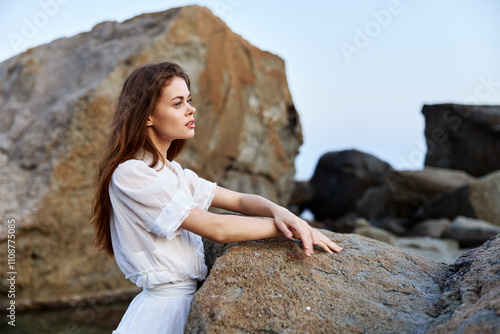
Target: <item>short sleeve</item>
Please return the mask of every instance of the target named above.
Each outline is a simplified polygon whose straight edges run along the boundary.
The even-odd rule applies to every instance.
[[[216,183],[211,182],[199,177],[196,173],[191,170],[187,169],[183,169],[178,163],[174,162],[173,164],[176,169],[182,173],[184,180],[189,186],[189,188],[193,197],[193,200],[201,209],[206,210],[210,207],[214,196],[216,187]]]
[[[138,160],[128,160],[117,167],[112,176],[110,184],[110,193],[114,210],[122,210],[124,215],[129,219],[143,227],[147,231],[168,239],[175,237],[179,233],[178,229],[189,213],[197,205],[191,196],[184,193],[179,185],[179,179],[173,174],[168,177],[161,176],[152,168],[142,161]]]

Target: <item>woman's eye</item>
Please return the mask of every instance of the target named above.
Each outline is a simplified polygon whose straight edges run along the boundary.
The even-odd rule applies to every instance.
[[[191,105],[191,104],[193,100],[192,98],[191,98],[187,100],[187,103]]]
[[[174,106],[176,107],[180,107],[182,103],[183,102],[177,102],[177,104],[176,102]]]

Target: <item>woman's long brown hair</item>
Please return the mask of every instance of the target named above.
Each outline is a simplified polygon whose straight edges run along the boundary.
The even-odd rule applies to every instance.
[[[152,167],[156,166],[158,162],[163,160],[163,155],[157,150],[147,134],[146,121],[153,112],[160,97],[163,88],[170,83],[172,78],[179,77],[185,80],[190,89],[190,80],[184,69],[175,63],[167,62],[161,63],[149,64],[136,68],[125,81],[118,99],[111,131],[104,156],[99,166],[97,181],[97,188],[93,203],[93,215],[91,222],[96,232],[95,243],[98,248],[113,256],[110,228],[110,220],[112,212],[111,202],[109,196],[109,186],[112,174],[119,164],[134,157],[135,153],[142,148],[152,153],[153,157]],[[167,159],[172,160],[179,155],[185,146],[187,140],[174,140],[169,147],[167,154]]]

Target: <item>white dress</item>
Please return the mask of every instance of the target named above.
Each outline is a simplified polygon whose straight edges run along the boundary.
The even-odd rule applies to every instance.
[[[187,169],[183,170],[177,162],[167,162],[154,168],[149,167],[153,157],[149,152],[141,150],[134,159],[126,161],[119,165],[112,176],[109,188],[109,194],[113,210],[110,224],[112,244],[116,261],[126,278],[143,288],[143,292],[134,298],[114,334],[137,334],[182,333],[193,294],[196,290],[197,281],[206,279],[207,269],[204,260],[203,244],[200,236],[179,227],[191,210],[196,207],[207,210],[214,196],[216,184],[200,178],[193,172]]]

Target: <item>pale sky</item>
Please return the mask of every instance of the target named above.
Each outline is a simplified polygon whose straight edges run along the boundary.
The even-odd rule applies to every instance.
[[[500,1],[496,0],[360,0],[356,1],[340,0],[303,1],[227,0],[176,1],[136,0],[64,0],[16,1],[0,0],[0,62],[31,47],[49,42],[60,37],[68,37],[89,30],[96,24],[107,20],[122,21],[142,13],[160,11],[183,5],[196,4],[208,7],[234,31],[259,48],[275,53],[285,60],[289,85],[296,108],[300,114],[304,137],[304,143],[296,160],[297,180],[309,180],[319,158],[325,152],[354,148],[374,155],[398,169],[422,169],[426,150],[424,138],[424,119],[420,111],[424,104],[449,103],[500,104]]]

